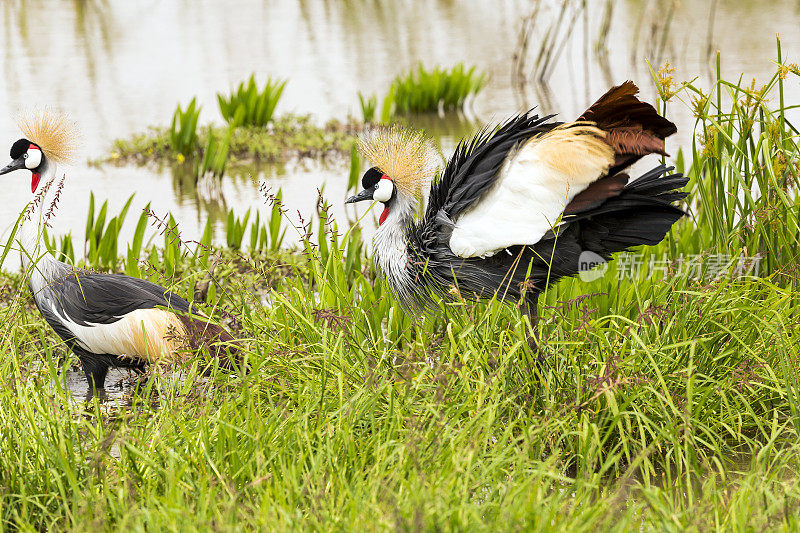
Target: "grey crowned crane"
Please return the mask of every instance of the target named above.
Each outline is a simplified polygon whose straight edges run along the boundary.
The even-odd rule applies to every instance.
[[[212,346],[216,356],[224,355],[223,363],[228,367],[236,360],[237,352],[233,337],[226,331],[192,308],[187,301],[152,282],[123,275],[98,273],[76,268],[57,260],[44,249],[39,238],[45,218],[43,212],[45,187],[55,179],[57,164],[69,160],[74,144],[70,123],[63,116],[50,112],[40,112],[20,120],[19,125],[25,137],[14,142],[10,151],[12,162],[0,170],[1,175],[17,170],[26,170],[31,173],[30,192],[35,193],[43,180],[42,191],[32,204],[22,223],[18,237],[23,265],[35,304],[47,322],[79,358],[91,389],[102,389],[109,366],[128,367],[140,371],[148,364],[175,357],[184,346]]]
[[[494,297],[520,304],[534,329],[539,294],[550,284],[579,272],[581,253],[590,251],[608,261],[613,254],[641,244],[657,244],[685,212],[671,204],[685,198],[686,178],[661,165],[631,182],[624,170],[646,154],[665,154],[665,138],[677,131],[675,125],[636,97],[638,88],[630,80],[609,90],[573,123],[559,123],[527,113],[512,118],[495,129],[482,131],[469,141],[462,141],[429,191],[427,206],[420,220],[415,218],[421,193],[438,171],[435,157],[421,134],[395,128],[373,131],[358,140],[361,154],[374,165],[362,177],[363,190],[345,203],[376,199],[385,205],[373,240],[375,261],[399,301],[406,307],[429,309],[434,294],[450,300],[456,292],[467,298]],[[538,351],[532,333],[527,336],[532,350]]]

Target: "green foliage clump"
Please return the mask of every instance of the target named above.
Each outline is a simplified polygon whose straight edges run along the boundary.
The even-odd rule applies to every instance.
[[[257,86],[254,73],[247,83],[242,82],[235,91],[226,97],[222,94],[217,95],[220,111],[225,121],[234,126],[248,126],[263,127],[272,121],[274,112],[287,82],[286,80],[272,80],[270,77],[261,89]]]
[[[196,169],[195,173],[198,178],[209,173],[215,177],[219,178],[223,175],[228,162],[233,127],[228,127],[218,139],[213,130],[209,129],[206,136],[206,145],[204,150],[202,159]]]
[[[362,116],[363,122],[370,123],[375,121],[377,108],[377,97],[373,95],[366,97],[359,91],[358,95]]]
[[[116,265],[118,254],[118,246],[119,234],[134,196],[129,197],[118,215],[110,218],[106,224],[108,201],[104,201],[102,205],[95,215],[96,208],[94,196],[91,192],[85,231],[85,256],[89,264],[97,268],[110,269]]]
[[[395,78],[390,87],[388,97],[393,105],[394,112],[401,114],[435,112],[441,109],[445,111],[461,109],[469,96],[475,95],[484,87],[488,80],[486,74],[477,71],[475,66],[467,68],[462,62],[448,69],[437,67],[427,71],[420,63],[417,68]]]
[[[193,98],[185,110],[178,105],[173,115],[172,123],[169,132],[169,140],[172,151],[185,156],[191,155],[196,149],[198,143],[197,126],[201,107],[196,105],[196,98]]]

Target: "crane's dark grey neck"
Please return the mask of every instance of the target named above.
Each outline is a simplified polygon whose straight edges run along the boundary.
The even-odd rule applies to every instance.
[[[377,265],[386,278],[392,290],[401,301],[408,301],[413,293],[413,278],[408,269],[409,257],[406,230],[411,224],[418,205],[417,200],[398,193],[393,198],[388,205],[389,213],[384,222],[378,228],[373,238],[373,248]]]

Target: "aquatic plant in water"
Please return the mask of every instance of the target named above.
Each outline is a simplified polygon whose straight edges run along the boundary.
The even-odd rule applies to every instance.
[[[173,115],[169,136],[170,145],[173,151],[186,157],[193,155],[197,147],[198,142],[197,127],[201,107],[196,105],[196,98],[194,97],[185,109],[178,105]]]
[[[457,110],[462,108],[467,98],[480,92],[488,81],[487,74],[477,71],[475,65],[467,69],[462,62],[448,69],[437,66],[430,70],[426,70],[422,64],[406,73],[395,78],[390,87],[388,97],[393,104],[394,112],[402,114]]]
[[[272,120],[275,109],[280,99],[287,80],[274,80],[270,77],[261,89],[257,86],[254,73],[246,84],[243,82],[227,97],[220,93],[217,95],[220,111],[225,121],[234,126],[264,126]]]
[[[362,114],[362,118],[365,123],[370,123],[375,121],[377,106],[377,98],[375,94],[368,97],[364,96],[360,91],[358,95],[360,106]]]
[[[232,126],[226,129],[220,139],[214,135],[213,131],[209,130],[206,144],[201,162],[196,166],[195,173],[198,178],[208,174],[218,178],[223,175],[227,164],[230,146],[233,127]]]
[[[309,115],[286,115],[274,118],[269,128],[239,127],[233,129],[228,154],[237,161],[284,162],[293,157],[322,157],[333,154],[347,154],[354,134],[360,130],[361,125],[349,122],[345,123],[333,120],[321,126],[315,124]],[[128,138],[114,140],[110,155],[95,163],[134,164],[145,164],[152,161],[161,162],[174,162],[176,154],[171,145],[167,128],[151,128],[148,132],[136,134]],[[205,147],[211,134],[217,139],[226,137],[230,125],[207,125],[198,129],[198,146]]]

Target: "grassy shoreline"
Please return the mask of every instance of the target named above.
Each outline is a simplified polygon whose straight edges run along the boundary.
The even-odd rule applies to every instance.
[[[634,251],[635,262],[619,256],[597,280],[564,279],[540,297],[543,318],[537,327],[546,363],[538,365],[525,340],[525,324],[517,308],[496,301],[442,302],[431,316],[404,312],[375,276],[358,227],[340,230],[324,208],[295,232],[302,237],[293,251],[281,250],[281,199],[261,191],[273,211],[263,233],[256,222],[258,252],[246,252],[245,218],[229,217],[227,246],[211,244],[209,231],[198,244],[180,242],[172,217],[163,217],[164,243],[116,258],[116,235],[90,216],[88,238],[96,238],[100,268],[135,270],[190,298],[206,280],[212,288],[196,303],[243,338],[250,372],[232,376],[212,367],[210,377],[201,377],[202,355],[189,353],[180,367],[157,369],[146,384],[119,407],[74,401],[59,373],[72,362],[30,303],[30,296],[19,274],[0,282],[0,436],[0,527],[12,530],[249,530],[640,530],[797,530],[800,526],[800,327],[798,131],[787,119],[782,94],[786,72],[780,65],[773,80],[758,90],[718,79],[710,93],[673,81],[666,70],[655,76],[664,112],[680,99],[696,113],[698,139],[674,163],[690,177],[689,217],[678,222],[663,243]],[[779,105],[773,109],[766,104],[777,92]],[[759,271],[744,268],[758,259]]]
[[[330,155],[348,155],[355,136],[363,126],[357,123],[332,120],[321,126],[317,126],[309,115],[282,115],[265,127],[238,126],[232,129],[229,151],[229,164],[237,164],[263,162],[270,163],[282,163],[294,158],[323,158]],[[169,127],[151,127],[147,132],[139,133],[127,138],[114,140],[108,155],[91,163],[96,164],[108,163],[145,165],[152,162],[163,163],[183,163],[187,158],[170,146]],[[206,145],[210,133],[221,139],[228,130],[228,126],[209,125],[198,128],[198,140],[201,147]],[[197,158],[202,159],[204,151],[198,147]]]
[[[120,409],[73,401],[58,375],[64,349],[33,308],[21,278],[4,285],[1,375],[8,376],[0,393],[0,482],[3,523],[73,529],[188,528],[353,529],[491,529],[496,526],[576,529],[679,528],[795,527],[800,492],[796,369],[800,326],[793,302],[799,291],[772,278],[693,280],[684,276],[617,278],[613,270],[593,284],[571,279],[546,294],[542,331],[547,363],[539,372],[525,344],[522,320],[514,308],[494,302],[442,306],[439,318],[404,316],[382,286],[364,272],[358,235],[342,241],[328,233],[325,246],[296,252],[290,260],[228,253],[231,265],[217,276],[223,286],[204,309],[237,331],[246,341],[251,372],[236,377],[213,370],[210,380],[199,377],[200,357],[179,368],[162,369]],[[199,265],[164,275],[163,283],[188,295],[208,271]],[[278,264],[289,270],[270,279],[268,305],[252,287]]]

